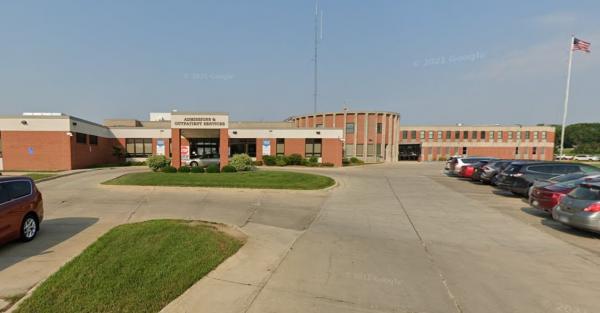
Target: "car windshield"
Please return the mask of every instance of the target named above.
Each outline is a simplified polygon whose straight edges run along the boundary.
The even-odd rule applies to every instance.
[[[600,200],[600,186],[592,185],[583,185],[576,188],[568,194],[570,196],[569,197],[580,200]]]

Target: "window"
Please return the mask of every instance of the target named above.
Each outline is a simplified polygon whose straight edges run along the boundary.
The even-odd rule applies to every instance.
[[[421,139],[425,139],[425,131],[420,131],[419,134],[419,138]]]
[[[521,139],[521,131],[517,131],[516,134],[516,139],[519,140]]]
[[[3,184],[6,189],[11,200],[23,197],[31,194],[32,192],[32,186],[30,182],[25,180],[21,180],[23,181],[13,181],[7,182]]]
[[[472,131],[472,134],[471,139],[476,140],[477,138],[478,132],[476,131]]]
[[[537,154],[537,147],[533,147],[532,150],[532,154],[535,155]]]
[[[525,134],[525,139],[528,140],[530,139],[530,134],[531,136],[530,131],[526,131]]]
[[[515,154],[518,155],[519,153],[519,147],[516,147],[515,150]]]
[[[276,155],[284,155],[285,153],[285,139],[281,138],[277,138],[276,141]]]
[[[494,139],[494,134],[495,136],[494,131],[489,131],[489,139],[492,140]]]
[[[480,134],[480,139],[485,140],[486,138],[486,133],[485,131],[481,131]]]
[[[460,131],[455,131],[454,138],[456,140],[460,139]]]
[[[87,143],[87,135],[83,133],[75,133],[76,139],[76,143],[80,143],[85,144]]]
[[[533,136],[534,140],[538,140],[539,136],[538,132],[536,130],[534,133],[533,131]]]
[[[353,123],[347,123],[346,126],[346,133],[349,134],[353,134],[355,131],[355,124]]]
[[[146,157],[152,155],[152,139],[148,138],[126,138],[126,157]]]
[[[443,133],[442,131],[438,131],[437,134],[437,139],[440,140],[443,138]]]
[[[508,140],[512,140],[513,138],[513,133],[514,132],[510,131],[506,134],[508,135]]]
[[[377,133],[377,134],[381,134],[383,130],[383,124],[381,123],[377,123],[376,127]]]
[[[446,131],[446,139],[451,139],[452,133],[451,131]]]
[[[5,183],[0,183],[0,204],[2,204],[11,200],[11,198],[8,191],[7,184]]]
[[[319,123],[321,124],[316,124],[316,128],[323,128],[323,124]]]
[[[94,135],[89,135],[89,143],[92,145],[97,145],[98,143],[98,137]]]
[[[547,133],[548,132],[544,131],[542,133],[542,140],[544,140],[544,142],[547,138]]]
[[[428,139],[433,139],[434,133],[433,131],[428,131]]]
[[[404,130],[403,132],[402,130],[402,139],[408,139],[408,131]]]
[[[322,145],[322,139],[318,138],[320,139],[306,139],[305,142],[305,157],[321,157]]]
[[[417,135],[416,136],[417,132],[415,131],[411,131],[411,139],[414,139],[412,140],[416,139]]]
[[[503,131],[498,131],[497,133],[497,137],[498,141],[502,141],[503,139]]]
[[[356,155],[358,156],[362,156],[363,154],[363,144],[357,144],[356,147]]]
[[[256,139],[252,138],[235,138],[229,140],[229,150],[230,156],[237,154],[247,154],[251,157],[256,157]],[[195,150],[198,154],[200,156],[208,154],[218,154],[217,141],[219,141],[219,138],[210,138],[210,141],[206,142],[197,143],[196,146],[196,150]],[[197,145],[199,144],[203,145],[203,150]],[[192,154],[194,151],[192,149]]]
[[[467,155],[467,147],[462,147],[462,153],[463,155]]]
[[[375,144],[368,144],[367,147],[367,156],[375,156],[376,149]]]
[[[376,153],[378,156],[382,154],[382,146],[381,144],[377,144],[376,147]]]
[[[466,140],[469,138],[469,132],[467,131],[463,131],[463,139]]]
[[[355,156],[354,146],[352,145],[347,145],[345,149],[345,155],[346,157],[350,157]]]

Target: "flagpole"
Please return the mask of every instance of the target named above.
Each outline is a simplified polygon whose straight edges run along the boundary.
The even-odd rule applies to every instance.
[[[562,124],[561,139],[560,152],[559,157],[561,158],[565,155],[563,154],[564,148],[564,144],[565,130],[567,114],[570,86],[573,52],[574,36],[572,36],[569,47],[570,52],[569,53],[568,71],[567,76],[566,89],[564,103],[564,108]]]

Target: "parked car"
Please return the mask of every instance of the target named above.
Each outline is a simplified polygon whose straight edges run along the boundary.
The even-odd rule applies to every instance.
[[[574,156],[570,155],[555,155],[555,160],[573,160]]]
[[[593,157],[592,155],[582,154],[578,154],[573,157],[573,160],[584,161],[593,161]]]
[[[576,179],[543,186],[534,186],[529,198],[529,202],[532,207],[538,209],[551,213],[553,208],[558,204],[562,196],[570,192],[578,186],[579,184],[600,179],[600,172],[593,175],[587,175]],[[561,176],[571,176],[569,174]]]
[[[471,179],[474,181],[480,181],[481,176],[482,172],[482,168],[486,165],[492,161],[490,160],[482,160],[473,164],[473,172],[471,176]]]
[[[196,167],[198,166],[202,167],[206,167],[212,164],[220,165],[220,156],[217,154],[204,154],[206,155],[198,156],[192,156],[189,160],[185,161],[184,160],[184,164],[192,167]]]
[[[458,176],[462,167],[467,164],[473,164],[482,160],[492,160],[496,158],[488,157],[458,157],[450,166],[450,171]]]
[[[496,175],[503,170],[515,160],[491,160],[490,162],[483,166],[478,170],[479,172],[477,175],[482,183],[495,185]]]
[[[555,206],[552,212],[553,219],[563,224],[578,228],[596,232],[600,232],[600,181],[594,181],[581,184],[561,199],[559,205]]]
[[[600,155],[595,155],[593,156],[592,157],[592,161],[600,161]]]
[[[43,219],[43,204],[42,195],[37,188],[33,180],[27,177],[12,177],[2,176],[0,179],[0,244],[17,239],[24,241],[29,241],[33,240],[39,231],[40,225]]]
[[[496,183],[499,188],[506,190],[519,195],[528,196],[530,189],[536,180],[541,180],[548,179],[555,176],[578,172],[592,173],[598,171],[598,168],[588,165],[576,163],[548,162],[529,162],[519,161],[512,163],[502,172],[498,174]]]

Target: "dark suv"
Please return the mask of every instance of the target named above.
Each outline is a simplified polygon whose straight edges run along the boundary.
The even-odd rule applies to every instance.
[[[550,162],[539,162],[535,163],[518,161],[512,163],[503,171],[497,175],[496,185],[500,188],[519,195],[528,196],[530,187],[534,184],[535,180],[541,180],[548,179],[555,176],[578,172],[598,172],[597,168],[592,166],[576,163]]]

